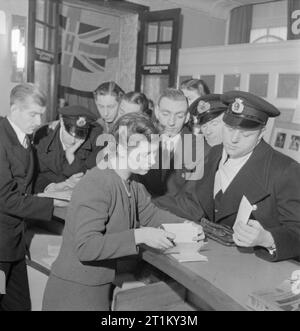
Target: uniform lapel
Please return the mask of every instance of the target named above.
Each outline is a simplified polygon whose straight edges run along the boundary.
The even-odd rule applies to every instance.
[[[50,170],[56,173],[60,170],[62,171],[63,157],[63,150],[61,142],[59,132],[60,134],[60,123],[55,129],[53,133],[49,136],[49,143],[45,146],[44,155],[45,160],[44,162]]]
[[[3,118],[4,124],[4,126],[7,133],[7,135],[12,146],[11,147],[12,154],[19,160],[22,165],[23,168],[26,168],[26,161],[27,163],[26,153],[23,146],[21,145],[15,132],[6,117],[4,120]]]
[[[233,214],[237,213],[242,196],[245,195],[251,204],[255,204],[270,195],[270,192],[268,192],[266,182],[267,176],[265,176],[269,158],[268,157],[270,150],[269,146],[262,140],[255,149],[249,159],[236,176],[223,195],[222,200],[221,207],[218,213],[216,221],[217,222]]]
[[[220,161],[222,156],[223,145],[219,145],[212,149],[207,162],[205,165],[204,175],[203,177],[197,186],[196,192],[198,200],[204,210],[206,215],[207,215],[208,219],[213,220],[214,218],[214,196],[213,198],[214,187],[215,175]]]

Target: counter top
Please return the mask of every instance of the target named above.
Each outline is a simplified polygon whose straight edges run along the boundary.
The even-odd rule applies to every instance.
[[[143,260],[162,271],[180,283],[201,299],[203,308],[217,310],[242,310],[247,309],[247,303],[248,295],[254,291],[269,288],[274,288],[290,277],[292,272],[300,268],[300,263],[295,261],[286,261],[273,263],[265,261],[252,254],[241,253],[236,247],[225,247],[211,240],[204,247],[200,253],[208,257],[208,262],[194,262],[180,263],[169,255],[161,254],[153,250],[142,250],[142,256]],[[30,241],[30,249],[31,259],[28,263],[42,272],[48,274],[55,259],[58,254],[62,239],[61,231],[56,234],[34,227],[27,232],[28,243]],[[60,210],[60,215],[65,214]]]

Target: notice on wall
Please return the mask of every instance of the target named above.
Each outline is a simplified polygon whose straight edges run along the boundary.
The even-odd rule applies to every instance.
[[[289,0],[288,5],[288,40],[291,40],[300,39],[300,0]]]

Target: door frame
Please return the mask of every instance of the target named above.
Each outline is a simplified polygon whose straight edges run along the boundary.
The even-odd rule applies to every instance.
[[[171,58],[168,75],[169,75],[169,86],[175,86],[177,81],[178,61],[178,55],[179,49],[181,42],[181,31],[182,27],[181,10],[180,8],[174,8],[176,9],[171,9],[159,11],[145,11],[140,15],[139,20],[140,28],[138,38],[137,58],[136,65],[136,78],[135,91],[141,91],[142,76],[144,75],[143,70],[143,61],[145,53],[146,29],[146,24],[150,22],[173,21],[172,43],[171,52]]]

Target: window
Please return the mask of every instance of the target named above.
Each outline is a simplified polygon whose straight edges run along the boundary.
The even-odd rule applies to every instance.
[[[250,43],[263,43],[278,42],[287,40],[287,0],[283,0],[285,1],[280,1],[261,4],[257,4],[253,6],[253,11],[252,26],[250,34]]]
[[[250,35],[250,43],[267,43],[274,42],[283,41],[287,40],[287,27],[285,26],[281,26],[283,27],[268,28],[256,29],[252,29]]]

